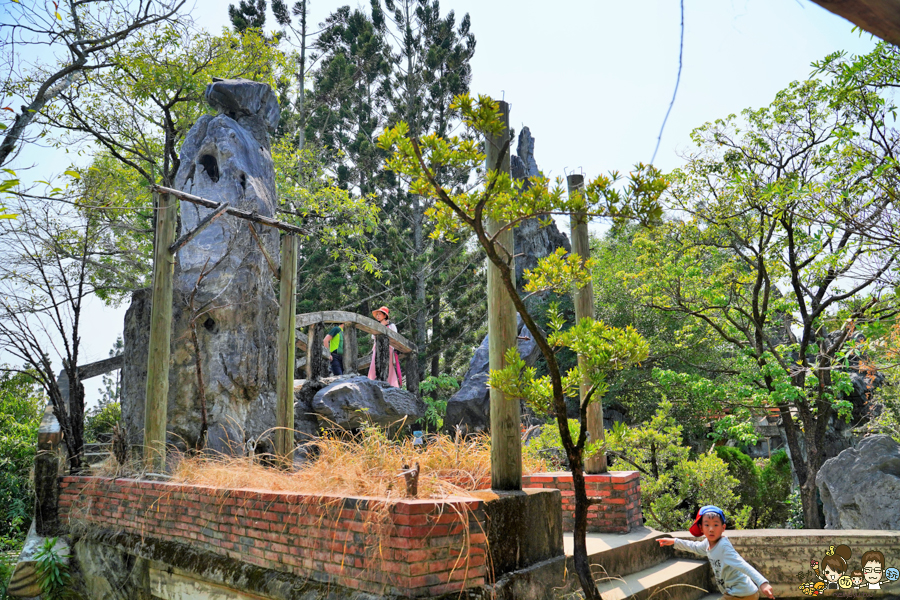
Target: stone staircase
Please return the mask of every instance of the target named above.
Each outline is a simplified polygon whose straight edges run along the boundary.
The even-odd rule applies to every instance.
[[[676,558],[672,547],[661,548],[655,539],[668,535],[646,528],[639,528],[628,534],[617,535],[607,534],[588,534],[588,547],[593,573],[603,600],[709,600],[721,598],[712,581],[709,563],[705,560]],[[572,557],[572,538],[566,535],[566,552],[569,557],[569,571],[574,577],[574,561]]]

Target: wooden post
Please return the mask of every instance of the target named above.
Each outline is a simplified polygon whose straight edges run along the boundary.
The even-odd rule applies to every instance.
[[[356,367],[358,359],[358,342],[357,329],[353,323],[345,323],[343,330],[343,355],[344,373],[356,375],[358,373]]]
[[[507,399],[499,390],[491,388],[490,393],[491,454],[491,472],[492,490],[521,490],[522,461],[521,454],[521,415],[520,404],[517,399]],[[504,355],[508,349],[517,345],[517,311],[502,281],[499,269],[488,260],[487,271],[489,361],[491,371],[505,368]],[[509,135],[509,108],[507,103],[500,101],[499,106],[502,122],[506,125],[502,133],[485,141],[486,171],[497,169],[498,157],[500,161],[499,170],[508,174],[510,170]],[[514,275],[514,236],[511,228],[496,239],[504,247],[498,252],[510,255],[509,266]],[[487,231],[493,236],[504,224],[488,221]],[[502,158],[500,154],[505,144],[506,148]]]
[[[390,367],[390,348],[388,336],[383,334],[376,334],[373,349],[375,353],[375,363],[376,379],[380,381],[387,381]]]
[[[157,196],[156,231],[153,268],[150,331],[145,403],[144,442],[144,462],[147,469],[157,472],[165,472],[167,410],[172,322],[174,255],[168,248],[174,243],[177,206],[174,200],[167,194],[161,194]]]
[[[404,368],[403,375],[405,379],[406,390],[414,394],[419,395],[419,382],[418,362],[417,351],[415,350],[407,355]]]
[[[296,332],[295,333],[296,304],[297,237],[289,234],[283,236],[281,242],[281,260],[279,302],[278,355],[278,372],[276,384],[277,401],[276,410],[275,453],[286,465],[291,465],[294,445],[294,379]]]
[[[323,357],[324,339],[324,325],[321,321],[310,325],[307,352],[307,360],[306,371],[307,379],[314,380],[319,380],[326,373],[330,374],[329,365],[329,361]]]
[[[577,213],[570,216],[572,248],[573,253],[581,258],[582,262],[590,258],[589,238],[586,213]],[[584,287],[574,290],[574,301],[576,321],[580,321],[584,318],[593,318],[594,314],[593,284],[589,281]],[[589,406],[587,413],[587,425],[589,437],[591,441],[604,439],[602,407],[601,399],[595,398]],[[594,474],[607,472],[607,459],[604,452],[585,459],[585,473]],[[567,176],[568,192],[570,196],[583,193],[584,179],[579,173]],[[588,382],[584,379],[580,386],[580,397],[583,402],[589,388]],[[578,361],[582,364],[582,358],[579,354]]]

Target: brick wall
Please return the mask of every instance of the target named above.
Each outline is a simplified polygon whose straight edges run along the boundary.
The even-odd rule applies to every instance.
[[[615,471],[599,475],[586,473],[585,478],[587,494],[590,498],[600,498],[601,502],[588,507],[588,532],[625,533],[643,524],[641,506],[639,473],[635,471]],[[571,472],[547,472],[523,476],[523,488],[560,489],[562,496],[563,527],[565,531],[574,531],[574,521],[575,499]]]
[[[267,568],[370,593],[412,596],[434,596],[485,584],[487,576],[485,518],[481,500],[458,497],[441,500],[396,500],[319,496],[295,493],[276,493],[253,490],[233,490],[189,485],[91,477],[64,477],[61,482],[60,517],[64,526],[122,531],[143,537],[190,544],[198,549]]]

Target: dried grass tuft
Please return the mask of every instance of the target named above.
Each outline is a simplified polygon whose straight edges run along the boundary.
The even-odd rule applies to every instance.
[[[411,438],[391,439],[380,429],[371,426],[352,436],[347,433],[331,433],[306,444],[313,457],[293,473],[266,467],[251,459],[204,455],[182,458],[173,472],[173,481],[231,489],[247,488],[271,491],[347,496],[406,497],[404,477],[399,476],[404,464],[411,465],[418,462],[420,466],[418,498],[441,498],[490,487],[490,441],[487,435],[453,438],[443,434],[428,435],[426,446],[414,446]],[[541,459],[526,455],[522,459],[525,474],[547,470],[547,464]]]

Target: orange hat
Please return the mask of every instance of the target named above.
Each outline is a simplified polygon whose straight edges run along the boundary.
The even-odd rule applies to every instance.
[[[384,314],[387,318],[389,315],[389,309],[385,306],[383,306],[378,309],[377,309],[372,312],[373,318],[375,315],[375,313],[380,312],[384,313]]]

